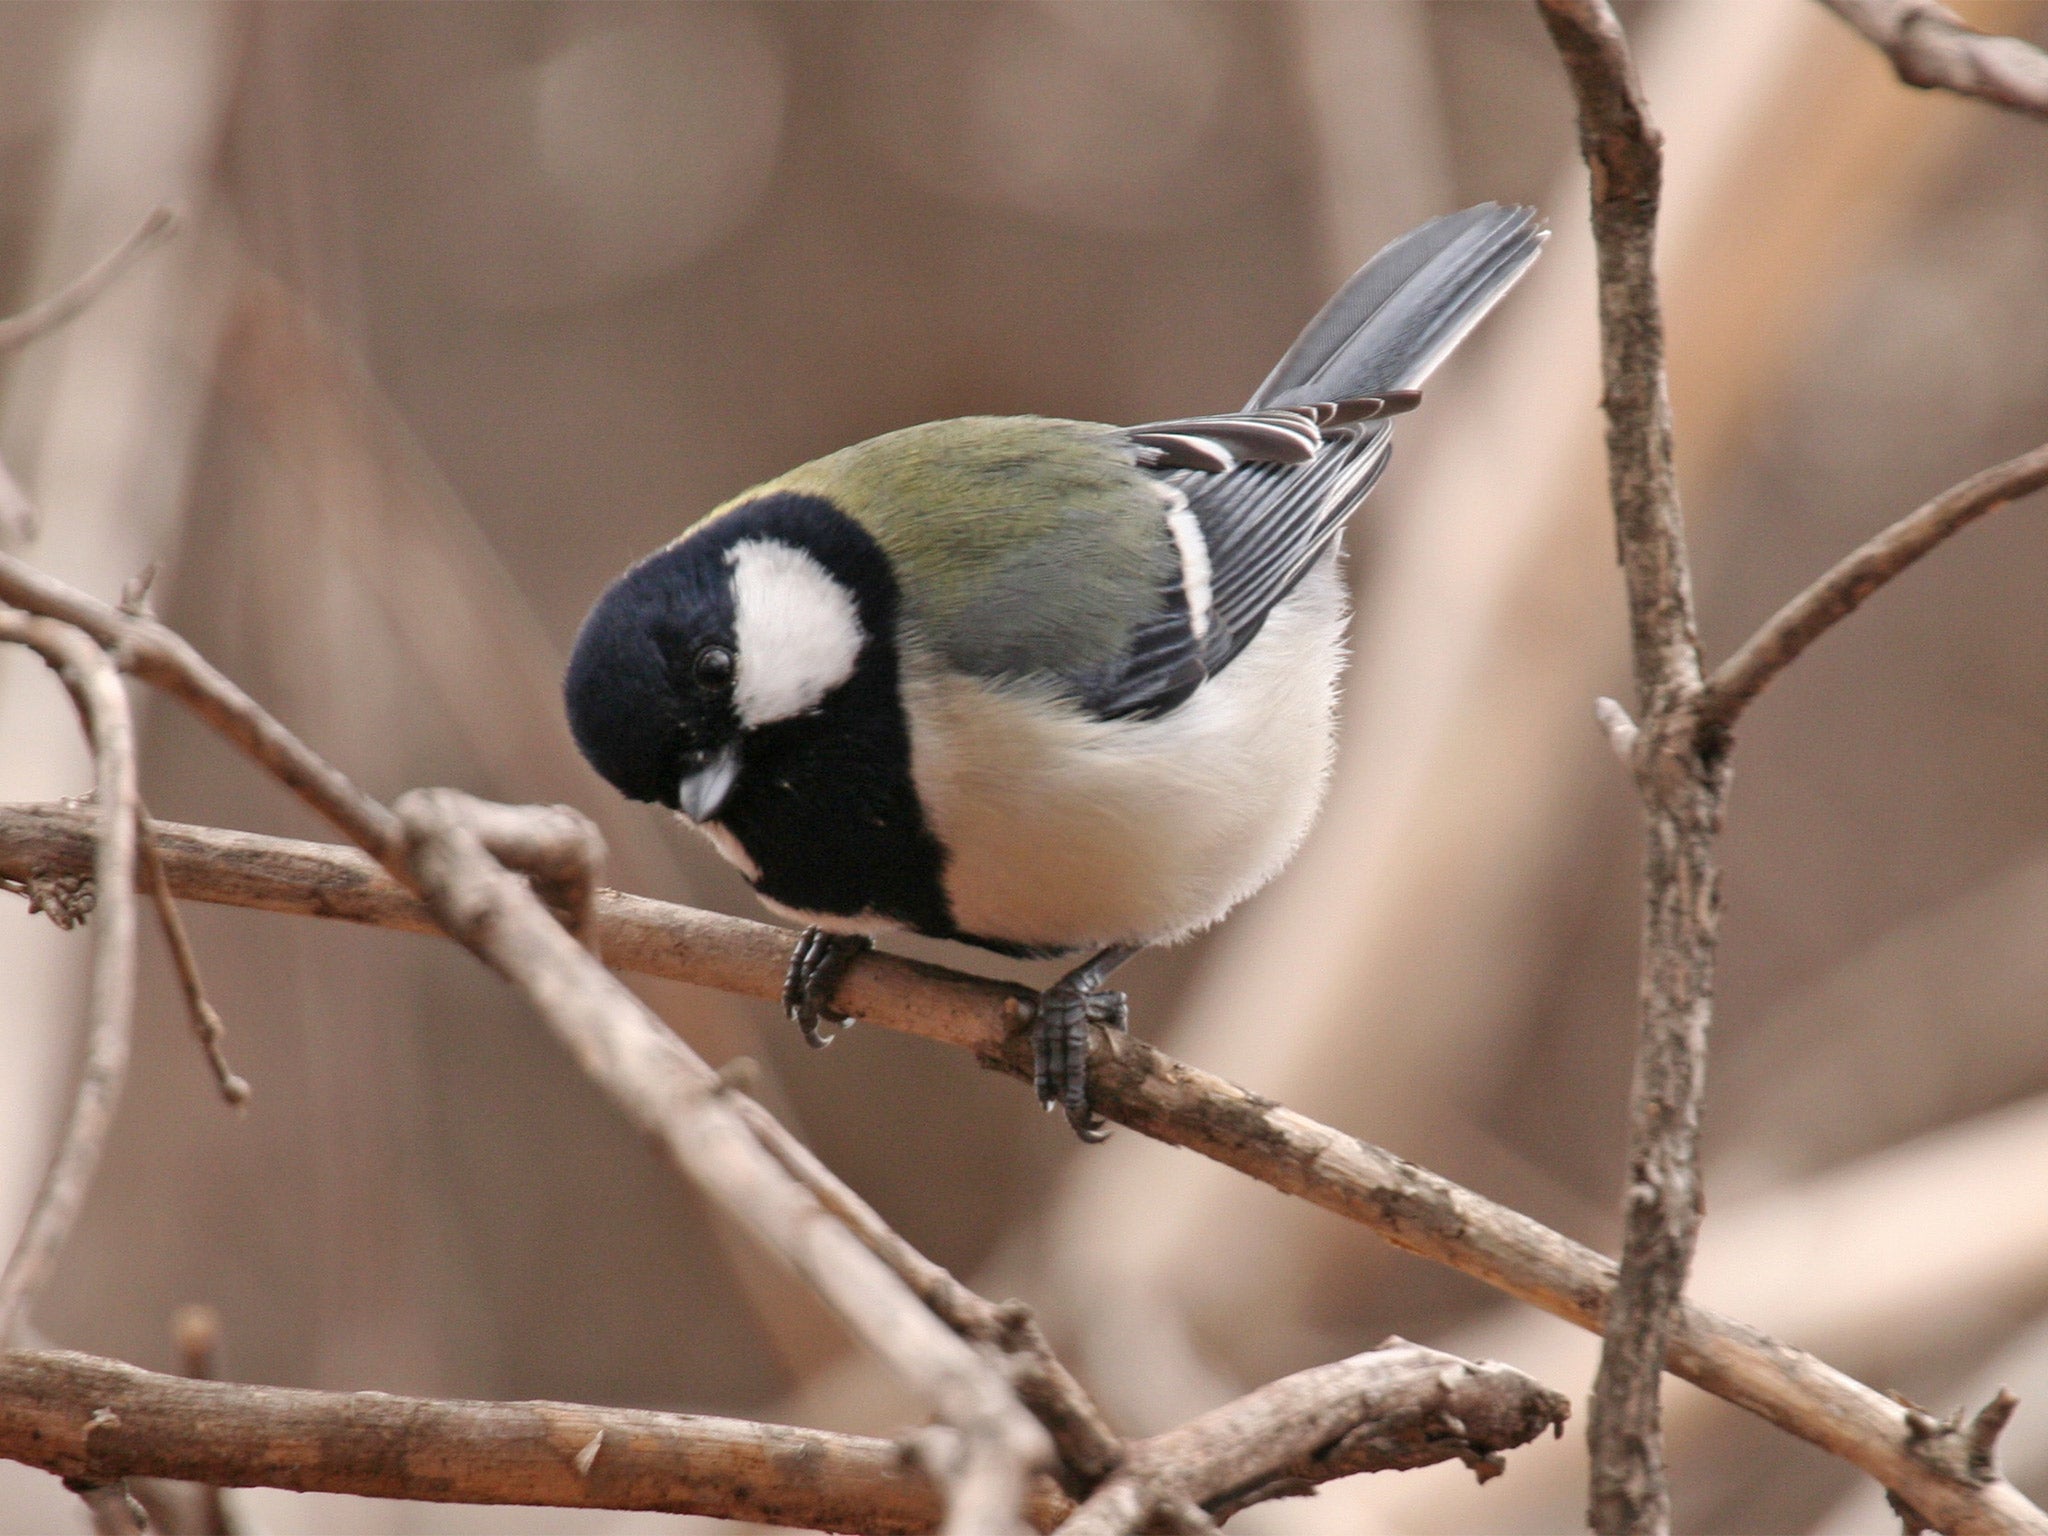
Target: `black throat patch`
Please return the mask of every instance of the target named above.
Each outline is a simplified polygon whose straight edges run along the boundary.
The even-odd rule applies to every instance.
[[[805,550],[854,595],[866,638],[852,676],[807,714],[757,727],[741,736],[741,773],[717,820],[737,839],[760,872],[754,888],[783,907],[856,919],[871,914],[934,937],[955,936],[943,884],[945,852],[925,821],[912,778],[909,728],[903,710],[895,632],[899,596],[888,560],[870,535],[825,498],[779,491],[730,511],[686,542],[703,539],[720,560],[733,545],[751,538],[771,539]]]

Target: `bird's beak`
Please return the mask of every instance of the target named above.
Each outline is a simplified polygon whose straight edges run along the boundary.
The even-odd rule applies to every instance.
[[[678,787],[678,806],[682,814],[694,823],[703,823],[716,817],[737,782],[740,769],[740,759],[737,746],[730,745],[714,753],[693,758]]]

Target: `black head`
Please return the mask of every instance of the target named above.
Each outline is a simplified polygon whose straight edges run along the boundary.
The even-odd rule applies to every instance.
[[[565,681],[566,712],[577,744],[591,765],[626,796],[682,810],[698,821],[714,818],[744,770],[748,740],[761,731],[817,713],[892,648],[896,592],[886,558],[865,531],[821,497],[774,492],[727,513],[628,570],[596,603],[577,637]]]

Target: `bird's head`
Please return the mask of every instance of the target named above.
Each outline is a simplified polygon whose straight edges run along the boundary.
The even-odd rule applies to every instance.
[[[577,637],[564,684],[568,719],[577,744],[591,765],[628,798],[662,804],[699,823],[717,820],[743,781],[753,744],[765,732],[827,711],[891,631],[896,593],[886,558],[868,535],[824,498],[780,491],[740,503],[630,569],[597,601]]]

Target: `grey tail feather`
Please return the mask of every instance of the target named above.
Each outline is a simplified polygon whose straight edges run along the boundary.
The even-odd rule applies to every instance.
[[[1486,203],[1428,222],[1386,246],[1350,279],[1311,322],[1249,402],[1248,410],[1324,402],[1417,387],[1536,259],[1547,236],[1531,208]]]

